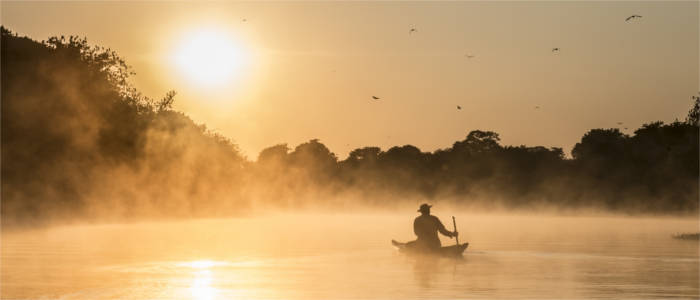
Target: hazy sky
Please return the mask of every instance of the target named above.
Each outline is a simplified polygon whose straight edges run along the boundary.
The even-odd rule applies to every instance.
[[[268,2],[260,3],[134,2],[2,2],[2,24],[15,32],[40,40],[55,35],[85,35],[90,43],[113,48],[135,68],[134,84],[149,97],[158,98],[171,89],[178,91],[175,107],[197,121],[233,139],[250,159],[256,159],[261,148],[285,142],[292,146],[317,137],[343,160],[351,149],[364,146],[379,146],[385,149],[394,145],[414,144],[426,152],[448,147],[474,129],[492,130],[501,134],[503,145],[562,146],[567,153],[586,131],[592,128],[629,127],[628,133],[647,121],[661,120],[667,122],[684,118],[699,87],[699,3],[695,1],[605,2],[601,1],[493,2]],[[200,84],[175,64],[173,57],[199,32],[215,32],[234,46],[236,63],[231,76],[222,84]],[[626,22],[625,18],[635,13],[644,17]]]

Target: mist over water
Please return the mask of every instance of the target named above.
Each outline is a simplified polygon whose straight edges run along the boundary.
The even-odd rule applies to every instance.
[[[9,299],[407,299],[505,298],[510,299],[648,299],[671,298],[695,299],[700,295],[699,278],[698,242],[672,239],[674,233],[698,231],[699,221],[693,218],[668,218],[604,216],[595,217],[510,214],[478,214],[463,212],[455,214],[461,241],[471,243],[462,259],[405,256],[397,251],[388,243],[392,239],[406,241],[414,239],[412,229],[413,213],[408,211],[404,213],[371,213],[365,214],[315,213],[271,214],[258,217],[122,224],[58,226],[41,229],[4,232],[2,238],[2,299]],[[434,214],[449,225],[450,211],[435,210]],[[443,246],[453,244],[453,240],[442,237]]]

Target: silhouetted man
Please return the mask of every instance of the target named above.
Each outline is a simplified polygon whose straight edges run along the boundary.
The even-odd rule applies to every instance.
[[[442,223],[436,216],[430,215],[430,211],[431,205],[426,204],[422,204],[418,210],[421,214],[421,216],[416,217],[414,221],[414,232],[418,238],[414,243],[414,245],[425,249],[434,250],[438,249],[442,246],[437,233],[438,231],[442,234],[451,238],[458,235],[459,233],[446,230],[446,229]]]

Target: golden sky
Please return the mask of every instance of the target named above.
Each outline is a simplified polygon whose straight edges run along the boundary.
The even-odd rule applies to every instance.
[[[558,146],[568,152],[586,131],[593,128],[628,127],[628,133],[645,122],[660,120],[668,122],[684,118],[699,87],[699,3],[695,1],[621,1],[419,2],[153,2],[2,2],[2,24],[15,32],[40,40],[55,35],[79,35],[96,44],[114,49],[135,68],[134,84],[147,95],[157,99],[171,89],[178,92],[175,108],[233,140],[250,159],[256,159],[259,150],[281,142],[292,146],[317,137],[342,159],[355,147],[414,144],[425,152],[448,147],[474,129],[492,130],[501,134],[503,145]],[[235,47],[237,62],[223,84],[200,84],[172,59],[199,32],[215,32]],[[626,23],[625,18],[634,14],[643,16]]]

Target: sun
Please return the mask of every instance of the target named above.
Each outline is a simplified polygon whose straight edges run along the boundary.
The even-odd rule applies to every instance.
[[[231,81],[232,77],[241,71],[245,58],[242,50],[234,41],[230,34],[214,30],[201,30],[188,34],[183,38],[174,55],[174,62],[181,73],[194,82],[199,85],[208,86],[224,84]]]

